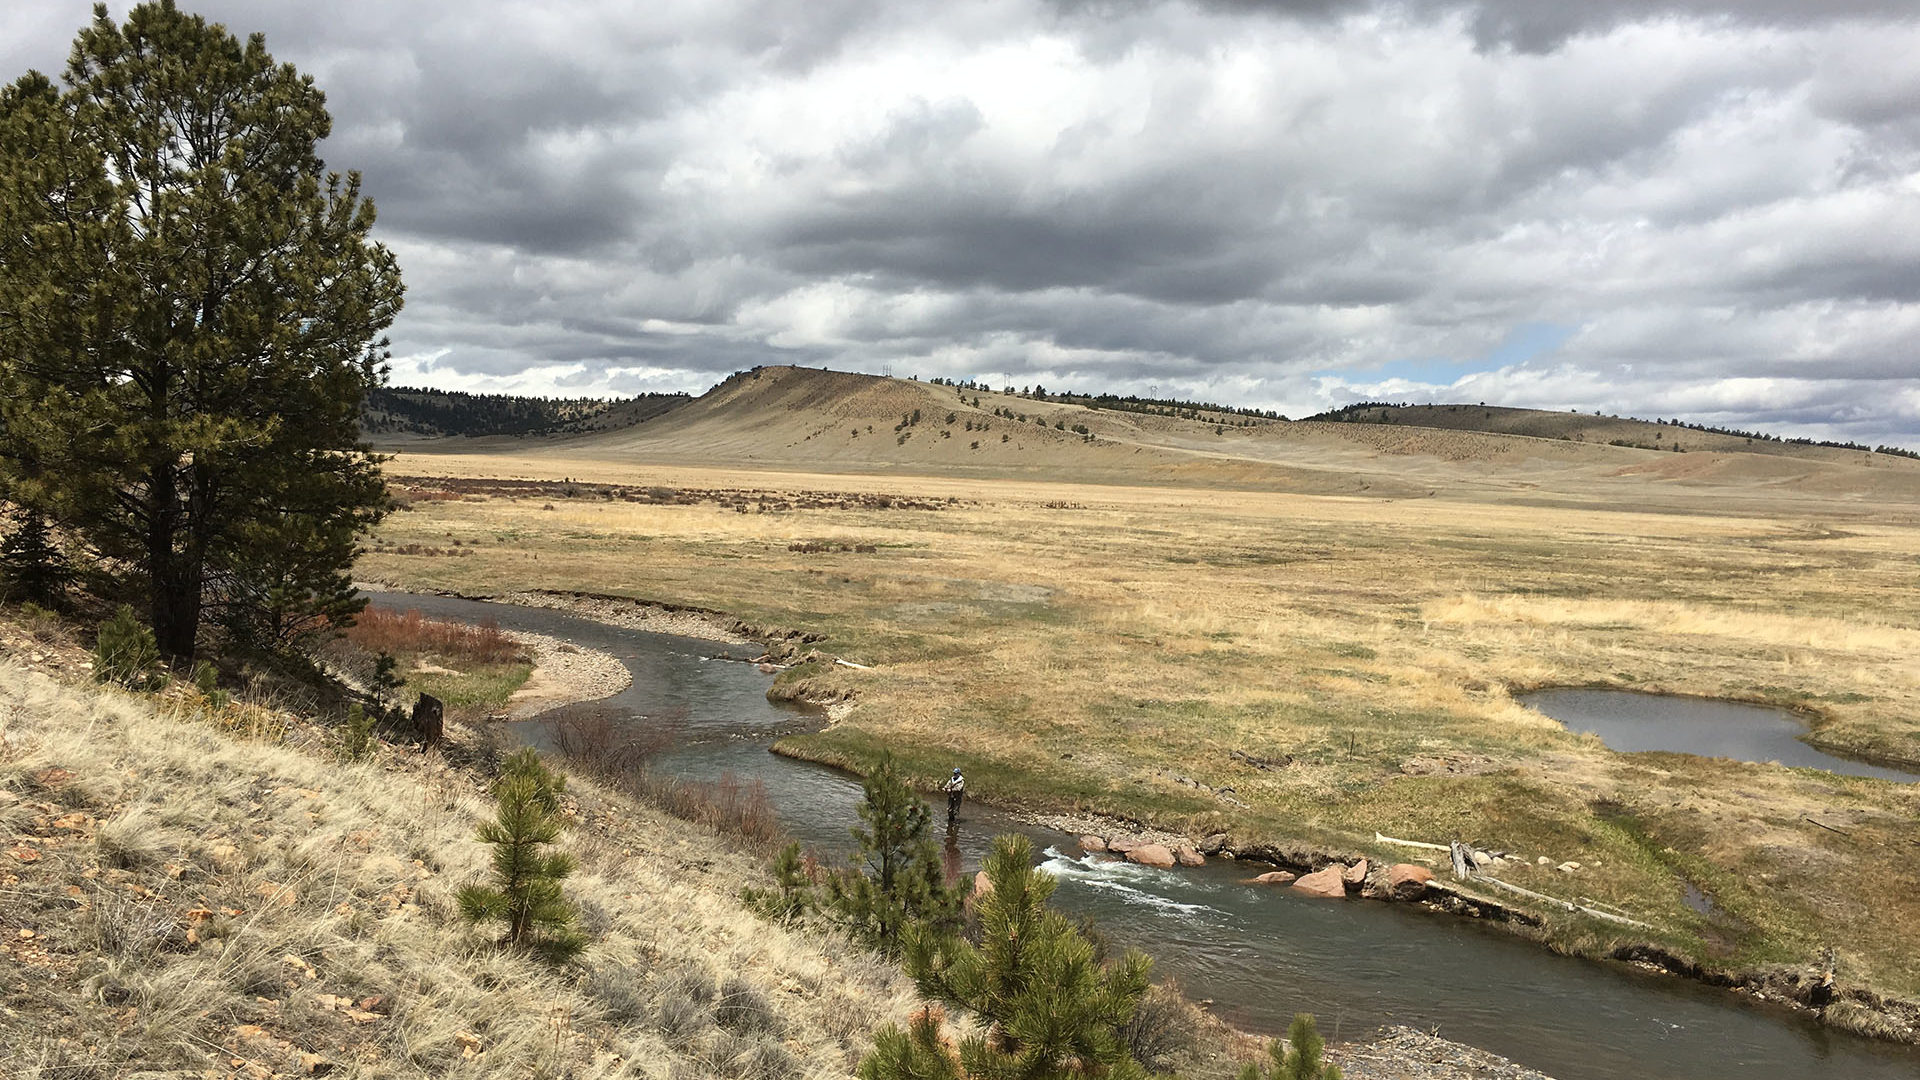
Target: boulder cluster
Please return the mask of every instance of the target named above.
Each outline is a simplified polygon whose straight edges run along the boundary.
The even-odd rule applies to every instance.
[[[1351,861],[1329,861],[1304,874],[1284,869],[1266,872],[1247,879],[1248,883],[1289,887],[1306,895],[1339,899],[1351,894],[1369,898],[1413,901],[1424,897],[1434,872],[1423,866],[1404,863],[1381,865],[1359,856]],[[1108,854],[1141,865],[1158,868],[1204,865],[1209,856],[1235,858],[1227,833],[1216,833],[1194,842],[1153,840],[1129,835],[1102,836],[1090,834],[1079,836],[1079,843],[1084,852]]]

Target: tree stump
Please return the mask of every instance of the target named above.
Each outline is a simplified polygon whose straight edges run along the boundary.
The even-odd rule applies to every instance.
[[[430,695],[422,693],[412,709],[411,719],[414,730],[422,739],[425,746],[436,746],[441,741],[444,731],[444,706],[441,700]]]

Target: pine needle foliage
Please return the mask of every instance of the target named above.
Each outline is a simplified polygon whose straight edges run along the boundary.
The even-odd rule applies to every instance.
[[[133,5],[119,24],[100,3],[75,40],[60,85],[32,70],[0,90],[0,479],[9,500],[49,519],[91,557],[112,568],[118,587],[139,603],[164,657],[191,661],[209,615],[254,644],[280,645],[336,625],[358,608],[351,581],[355,536],[379,521],[387,506],[377,458],[360,439],[357,422],[364,394],[385,379],[385,331],[402,305],[402,283],[392,254],[370,238],[375,215],[356,174],[328,172],[316,151],[332,128],[321,90],[291,65],[275,62],[258,33],[242,41],[224,27],[161,0]]]
[[[863,780],[864,799],[858,810],[861,823],[850,830],[856,845],[850,868],[827,879],[825,908],[830,918],[888,957],[901,955],[908,929],[922,923],[945,933],[959,926],[962,893],[947,884],[943,863],[930,835],[931,813],[925,802],[900,778],[889,754]]]
[[[547,852],[545,848],[557,840],[565,825],[560,813],[560,797],[565,787],[565,776],[549,771],[530,748],[508,756],[495,787],[497,819],[480,827],[477,839],[493,846],[491,885],[473,884],[461,888],[456,896],[462,916],[474,924],[504,922],[503,945],[526,948],[555,962],[569,961],[587,948],[587,937],[576,928],[577,911],[562,893],[561,882],[575,870],[575,859],[563,852]]]
[[[859,1067],[861,1080],[899,1080],[954,1077],[1035,1080],[1138,1080],[1149,1074],[1130,1054],[1120,1032],[1149,988],[1150,959],[1133,950],[1106,967],[1097,962],[1094,945],[1064,916],[1046,906],[1057,882],[1032,865],[1032,843],[1018,835],[998,837],[984,869],[993,888],[975,900],[981,940],[971,945],[957,935],[919,930],[910,936],[906,966],[924,993],[967,1008],[986,1023],[986,1031],[950,1046],[940,1035],[938,1019],[930,1012],[917,1017],[906,1032],[890,1028],[876,1037],[875,1051]]]
[[[1312,1014],[1300,1013],[1293,1018],[1286,1041],[1275,1039],[1268,1044],[1269,1061],[1264,1072],[1258,1063],[1249,1063],[1241,1072],[1239,1080],[1341,1080],[1341,1072],[1338,1067],[1324,1061],[1323,1055],[1324,1043],[1316,1028],[1315,1019]]]
[[[742,900],[750,909],[775,922],[792,923],[804,917],[816,904],[808,859],[803,854],[799,842],[790,842],[776,857],[773,867],[775,883],[772,889],[746,888],[742,890]]]
[[[47,517],[22,506],[14,511],[14,528],[0,543],[0,597],[8,601],[58,606],[74,575],[71,567],[54,537]]]
[[[151,689],[159,679],[159,653],[152,631],[139,620],[130,605],[122,604],[113,616],[98,628],[93,658],[95,679],[137,690]]]

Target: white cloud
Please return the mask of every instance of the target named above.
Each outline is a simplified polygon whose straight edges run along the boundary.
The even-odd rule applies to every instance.
[[[926,7],[861,0],[460,5],[343,0],[324,9],[238,0],[195,5],[240,30],[265,29],[273,52],[319,77],[337,117],[329,163],[363,169],[409,281],[409,306],[395,330],[405,378],[496,389],[703,385],[738,367],[786,361],[1136,391],[1147,387],[1299,412],[1360,396],[1429,396],[1668,415],[1694,408],[1737,426],[1767,422],[1920,445],[1920,38],[1920,15],[1894,0],[1628,0],[1592,5],[1310,2],[1298,18],[1237,4],[1150,2],[1087,9],[1035,0]],[[0,61],[57,70],[88,3],[36,0],[0,11]],[[1489,355],[1517,326],[1542,323],[1582,328],[1549,356],[1437,383],[1367,374],[1407,360],[1462,364]]]

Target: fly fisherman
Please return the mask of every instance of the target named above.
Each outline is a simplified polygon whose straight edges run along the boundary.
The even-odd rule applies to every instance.
[[[965,784],[964,778],[960,769],[957,767],[953,769],[951,777],[941,788],[948,794],[948,807],[947,814],[949,823],[956,821],[964,798]]]

